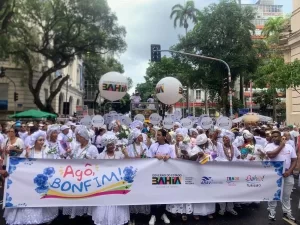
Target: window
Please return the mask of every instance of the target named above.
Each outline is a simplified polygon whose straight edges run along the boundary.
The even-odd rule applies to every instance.
[[[196,90],[196,100],[200,100],[201,98],[201,90]]]

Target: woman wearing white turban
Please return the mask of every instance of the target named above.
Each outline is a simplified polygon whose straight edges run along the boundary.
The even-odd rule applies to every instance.
[[[40,208],[35,208],[6,208],[3,216],[6,220],[6,223],[10,225],[24,225],[22,224],[31,225],[49,223],[55,219],[58,215],[59,211],[57,207],[48,207]],[[41,131],[37,131],[32,135],[32,139],[33,147],[27,149],[26,153],[26,157],[41,159],[46,157],[45,149],[44,145],[45,141],[45,132]]]
[[[98,151],[96,147],[97,146],[92,145],[90,141],[91,137],[89,136],[91,135],[88,130],[85,126],[78,126],[75,130],[75,132],[76,138],[79,144],[77,145],[71,153],[70,156],[71,159],[96,159],[98,156]],[[63,210],[63,215],[69,215],[69,217],[73,219],[77,216],[82,216],[86,214],[89,214],[89,211],[90,207],[85,207],[82,206],[78,207],[64,207]]]
[[[143,158],[147,155],[146,152],[148,149],[148,148],[145,144],[144,145],[142,132],[138,129],[133,129],[130,134],[129,136],[129,140],[131,143],[127,148],[128,156],[131,158]]]
[[[91,215],[95,225],[121,225],[125,224],[129,222],[130,218],[129,206],[94,206],[96,207],[91,207],[91,211],[90,215]],[[124,159],[126,156],[120,151],[115,151],[116,149],[116,144],[118,140],[118,138],[111,132],[106,132],[108,133],[104,134],[102,138],[104,146],[106,147],[104,151],[103,152],[99,154],[98,159]]]
[[[138,129],[133,129],[130,134],[129,137],[129,142],[132,143],[127,148],[127,152],[129,157],[132,158],[144,158],[147,154],[146,155],[148,148],[143,142],[143,137],[141,131]],[[150,206],[148,205],[133,205],[129,207],[130,209],[131,214],[144,214],[149,215],[150,213]]]
[[[57,139],[60,132],[60,126],[58,125],[51,125],[48,127],[47,134],[47,140],[46,144],[48,151],[47,149],[47,154],[48,158],[51,158],[56,159],[60,158],[59,151],[59,144]]]
[[[237,161],[240,157],[240,153],[237,147],[232,145],[233,137],[228,133],[224,133],[223,138],[223,147],[218,153],[218,157],[214,160],[219,161]],[[234,215],[238,215],[238,214],[234,209],[234,205],[231,201],[230,203],[219,203],[220,207],[219,215],[224,215],[225,211],[226,211]]]
[[[175,153],[176,151],[177,158],[188,159],[189,159],[188,151],[189,152],[190,151],[189,146],[189,142],[187,141],[186,143],[185,139],[186,139],[188,135],[186,130],[182,128],[177,128],[175,132],[176,134]],[[182,219],[183,221],[187,221],[187,214],[192,214],[193,210],[193,205],[191,204],[167,204],[166,206],[166,210],[171,213],[176,215],[177,214],[181,214]]]
[[[202,134],[197,136],[195,143],[196,144],[192,150],[189,153],[191,160],[195,160],[200,162],[200,163],[208,159],[209,160],[213,160],[211,156],[211,153],[213,149],[211,141],[207,138],[206,134]],[[216,207],[216,203],[197,203],[193,204],[193,213],[195,220],[200,220],[199,216],[209,216],[207,217],[211,219],[213,218],[212,214],[215,213]]]

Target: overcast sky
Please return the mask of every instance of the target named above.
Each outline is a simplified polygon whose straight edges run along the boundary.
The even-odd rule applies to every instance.
[[[176,4],[184,4],[184,0],[107,0],[111,8],[116,14],[119,20],[119,24],[125,26],[127,31],[126,41],[128,46],[127,51],[120,56],[119,60],[124,65],[125,75],[132,78],[135,86],[136,84],[144,82],[144,78],[150,57],[150,44],[160,44],[163,49],[167,49],[178,42],[178,35],[184,34],[184,28],[173,28],[173,21],[169,18],[172,6]],[[284,5],[284,13],[292,13],[292,0],[275,0],[275,3]],[[220,0],[194,0],[197,8],[202,9],[212,3],[218,3]],[[242,3],[252,3],[257,0],[242,0]],[[190,27],[194,26],[190,22]],[[134,87],[130,92],[134,92]]]

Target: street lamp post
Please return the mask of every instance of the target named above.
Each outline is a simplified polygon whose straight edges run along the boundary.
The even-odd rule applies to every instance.
[[[229,66],[224,60],[216,58],[206,56],[202,55],[195,54],[182,52],[170,50],[156,50],[154,51],[161,52],[169,52],[179,54],[190,56],[196,57],[209,60],[217,61],[222,63],[226,66],[228,73],[229,92],[229,96],[230,112],[230,116],[231,118],[233,117],[233,113],[232,96],[231,78],[231,71]]]
[[[0,78],[6,77],[14,86],[14,116],[16,113],[16,101],[15,96],[17,92],[16,91],[16,85],[14,81],[9,77],[5,75],[5,70],[2,66],[0,72]]]

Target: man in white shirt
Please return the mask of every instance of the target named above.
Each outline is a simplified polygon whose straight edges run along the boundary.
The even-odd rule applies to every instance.
[[[283,189],[282,199],[281,204],[282,202],[282,209],[285,217],[289,220],[295,221],[295,219],[292,215],[290,198],[294,183],[293,171],[296,165],[297,160],[297,156],[294,148],[290,145],[285,143],[287,141],[282,139],[280,131],[272,131],[272,143],[267,144],[265,148],[265,152],[271,161],[284,161],[285,163],[283,173],[284,184]],[[275,201],[268,202],[269,216],[269,220],[275,220],[277,202]]]

